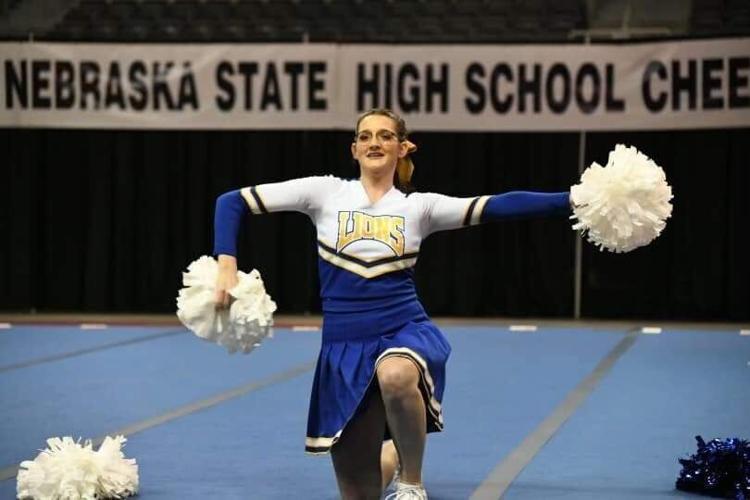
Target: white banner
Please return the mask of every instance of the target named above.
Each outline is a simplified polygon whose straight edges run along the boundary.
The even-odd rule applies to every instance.
[[[372,107],[389,107],[403,115],[412,130],[508,131],[619,130],[750,127],[750,38],[724,40],[594,45],[351,45],[305,44],[242,45],[214,44],[202,45],[0,43],[0,127],[49,127],[142,129],[351,129],[357,114]]]

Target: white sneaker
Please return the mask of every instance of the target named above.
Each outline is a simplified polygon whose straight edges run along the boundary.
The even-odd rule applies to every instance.
[[[400,463],[395,467],[394,474],[391,480],[385,490],[387,492],[396,491],[400,478],[400,468],[401,470]]]
[[[398,482],[396,485],[396,490],[385,498],[385,500],[428,500],[426,492],[422,484],[409,484]]]

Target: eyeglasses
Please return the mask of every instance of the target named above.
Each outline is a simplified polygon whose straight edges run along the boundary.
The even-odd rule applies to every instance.
[[[385,129],[377,131],[376,135],[377,139],[381,142],[389,142],[398,141],[398,136],[395,132]],[[369,131],[362,131],[357,134],[355,138],[357,143],[366,143],[372,141],[372,133]]]

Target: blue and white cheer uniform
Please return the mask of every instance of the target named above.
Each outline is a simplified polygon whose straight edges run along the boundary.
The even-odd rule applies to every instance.
[[[420,389],[425,402],[428,432],[441,431],[443,426],[441,403],[445,385],[445,365],[451,349],[443,335],[427,316],[416,294],[414,270],[422,240],[434,232],[468,226],[503,217],[569,212],[569,193],[543,193],[513,192],[500,195],[458,198],[432,193],[403,193],[394,187],[375,203],[371,202],[361,182],[328,176],[302,178],[283,182],[260,185],[226,193],[217,199],[215,254],[236,255],[236,236],[243,213],[260,214],[281,211],[297,211],[308,215],[317,229],[320,280],[323,315],[322,343],[311,394],[306,443],[308,453],[326,453],[339,438],[348,423],[356,414],[373,384],[378,363],[388,356],[402,356],[412,360],[420,371]],[[391,438],[386,427],[383,439]]]

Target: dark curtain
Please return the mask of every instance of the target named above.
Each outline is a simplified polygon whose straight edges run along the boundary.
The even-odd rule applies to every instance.
[[[172,312],[183,268],[194,258],[211,252],[213,205],[217,195],[232,188],[314,174],[358,175],[349,153],[350,132],[127,131],[0,129],[0,150],[3,154],[0,217],[0,306],[3,310],[149,312]],[[672,319],[750,319],[750,267],[747,263],[748,171],[750,131],[746,130],[591,134],[587,136],[587,161],[606,162],[607,152],[619,141],[638,146],[664,167],[675,192],[675,212],[663,235],[648,247],[623,255],[604,254],[584,243],[583,313],[591,317],[648,317]],[[574,233],[565,217],[508,221],[430,236],[423,245],[416,275],[421,296],[430,314],[570,317],[573,313]],[[578,178],[578,133],[421,133],[412,136],[417,145],[415,184],[419,190],[465,196],[519,190],[564,191]],[[259,268],[282,313],[319,312],[315,231],[305,216],[298,214],[273,214],[248,218],[240,238],[240,264],[243,269]]]
[[[634,144],[665,169],[668,181],[673,187],[673,214],[663,234],[650,245],[627,254],[618,255],[598,252],[592,245],[584,245],[584,285],[582,301],[584,315],[595,317],[622,318],[629,317],[704,320],[750,320],[750,129],[667,132],[596,133],[587,135],[587,158],[603,163],[607,162],[607,153],[617,143]]]

